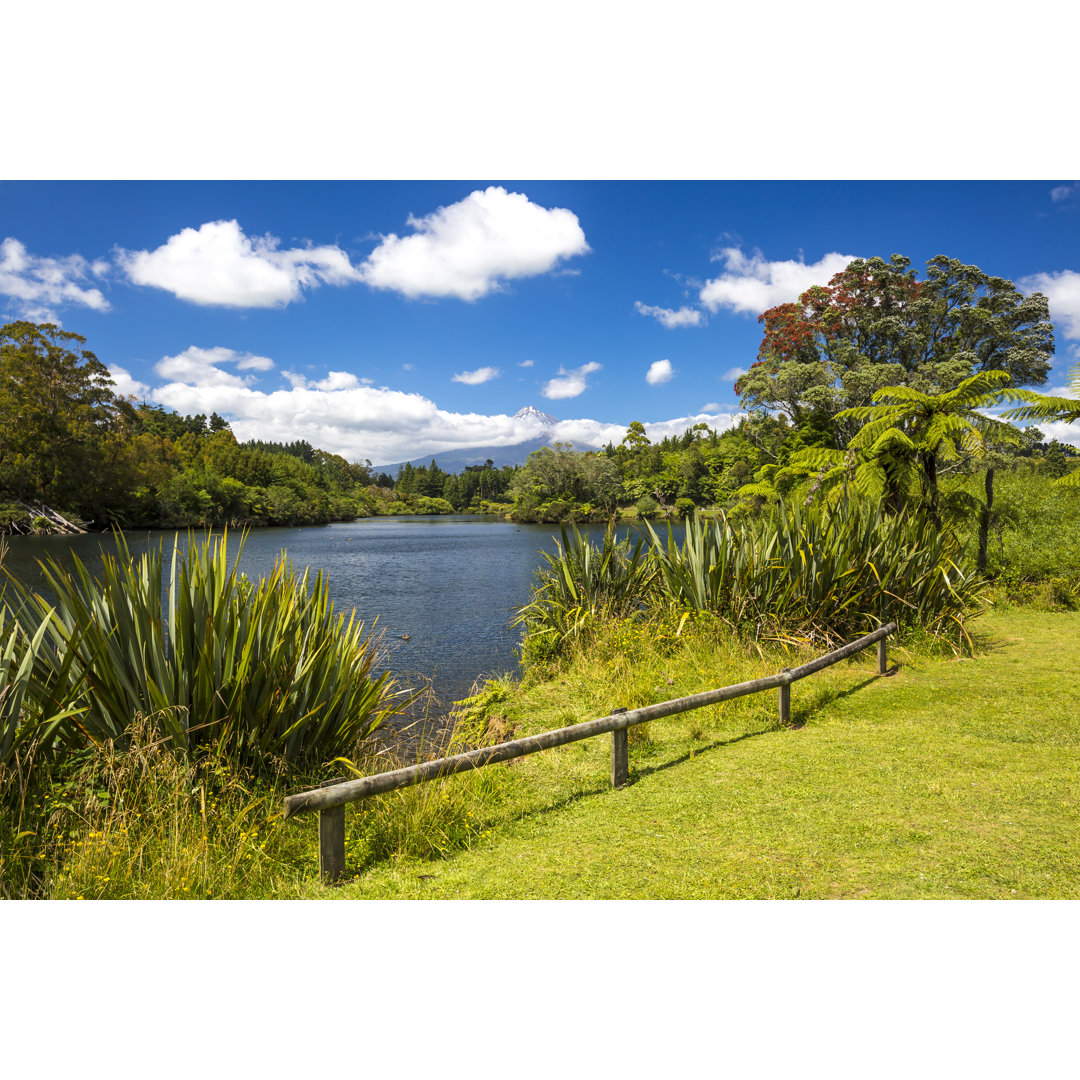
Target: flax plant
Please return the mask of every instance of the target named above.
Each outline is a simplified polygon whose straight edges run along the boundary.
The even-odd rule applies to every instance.
[[[67,707],[55,698],[49,687],[45,672],[52,659],[45,656],[45,640],[49,625],[44,621],[32,635],[28,635],[6,609],[0,607],[0,770],[7,766],[21,749],[32,742],[49,744],[61,726],[84,711],[77,707]],[[58,666],[63,674],[70,668],[70,660],[60,659]]]
[[[600,544],[595,544],[573,524],[562,527],[556,553],[540,552],[548,565],[538,570],[530,602],[519,610],[511,625],[524,627],[526,632],[526,654],[535,657],[556,655],[569,644],[587,637],[597,625],[609,619],[625,617],[642,608],[649,594],[656,572],[644,540],[640,538],[633,543],[617,540],[613,528],[609,526]]]
[[[207,746],[256,768],[278,757],[290,763],[320,764],[337,755],[353,753],[359,742],[404,703],[388,673],[376,674],[380,644],[353,614],[336,613],[323,574],[295,576],[291,564],[283,554],[268,577],[252,583],[231,567],[226,536],[190,543],[185,555],[175,546],[166,583],[161,548],[133,559],[122,536],[117,535],[117,554],[104,557],[100,578],[94,578],[77,558],[71,572],[52,561],[41,564],[56,607],[15,583],[21,602],[19,620],[43,646],[40,655],[51,694],[74,711],[53,730],[67,744],[122,745],[136,716],[152,716],[171,745],[185,751]]]
[[[819,637],[831,642],[891,621],[917,625],[937,636],[953,629],[966,641],[964,621],[984,603],[985,583],[963,568],[959,560],[962,544],[951,534],[935,528],[927,515],[887,515],[879,508],[844,500],[831,507],[806,509],[779,505],[770,515],[733,524],[722,513],[710,523],[697,516],[687,521],[681,548],[670,531],[665,545],[650,527],[651,550],[658,564],[661,589],[669,602],[680,608],[713,612],[735,627],[751,627],[757,634]]]

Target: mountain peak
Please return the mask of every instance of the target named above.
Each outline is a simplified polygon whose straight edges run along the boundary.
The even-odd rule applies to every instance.
[[[530,405],[522,408],[518,412],[514,414],[514,419],[519,419],[536,420],[546,427],[552,427],[559,423],[558,419],[545,412],[541,411]]]

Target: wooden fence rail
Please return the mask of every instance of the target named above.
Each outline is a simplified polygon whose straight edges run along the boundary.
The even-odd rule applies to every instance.
[[[790,724],[790,684],[878,643],[878,673],[884,675],[887,670],[886,637],[896,629],[896,623],[890,623],[869,634],[801,666],[766,677],[630,710],[620,708],[598,719],[363,778],[334,783],[284,798],[284,818],[317,811],[319,816],[320,873],[325,880],[334,881],[344,873],[344,805],[371,796],[607,733],[612,733],[611,786],[622,787],[628,781],[628,729],[638,724],[771,689],[779,689],[779,718],[782,725]]]

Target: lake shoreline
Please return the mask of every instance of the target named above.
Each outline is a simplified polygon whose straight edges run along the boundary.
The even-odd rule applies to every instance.
[[[325,572],[336,609],[347,614],[352,608],[371,630],[383,636],[388,652],[383,666],[407,686],[415,674],[432,680],[440,715],[449,714],[450,703],[468,695],[476,681],[518,671],[519,634],[509,625],[516,609],[528,602],[534,573],[542,564],[541,550],[553,552],[558,541],[558,527],[515,523],[488,515],[380,515],[315,526],[267,526],[247,531],[238,567],[251,578],[268,573],[283,550],[297,571]],[[70,569],[76,554],[93,574],[100,570],[102,554],[112,551],[111,533],[90,533],[74,536],[9,536],[6,569],[31,589],[45,589],[37,559],[53,559]],[[170,536],[185,550],[190,539],[204,536],[209,530],[138,530],[123,531],[133,556],[170,544]],[[240,541],[236,531],[229,530],[230,551]],[[601,533],[603,527],[590,525],[587,531]]]

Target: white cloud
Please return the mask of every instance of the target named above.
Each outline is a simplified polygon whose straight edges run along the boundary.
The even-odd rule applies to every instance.
[[[702,406],[702,412],[718,412],[720,409],[720,405],[714,402],[710,402]]]
[[[0,244],[0,294],[17,300],[19,317],[37,322],[61,322],[53,309],[68,304],[75,304],[100,312],[108,311],[110,306],[100,289],[84,286],[91,275],[103,276],[108,266],[100,262],[90,263],[82,256],[75,254],[58,258],[32,255],[22,243],[13,237],[7,237]]]
[[[758,315],[778,304],[796,300],[800,294],[812,285],[826,285],[833,275],[844,269],[857,256],[828,253],[815,263],[808,264],[801,260],[767,261],[759,250],[747,256],[737,246],[722,250],[714,259],[724,263],[726,270],[722,275],[705,283],[700,292],[700,301],[714,313],[723,306],[735,312]]]
[[[413,371],[414,369],[412,364],[407,362],[402,364],[402,370],[407,371]]]
[[[1073,182],[1075,183],[1058,186],[1051,189],[1050,194],[1051,200],[1055,202],[1063,201],[1076,195],[1080,190],[1080,182]]]
[[[587,376],[602,369],[602,365],[596,362],[589,362],[579,368],[568,371],[560,366],[559,376],[548,381],[540,392],[544,397],[555,400],[577,397],[587,389]]]
[[[660,385],[670,381],[673,377],[675,372],[669,359],[665,359],[656,361],[651,364],[646,375],[646,382],[650,385]]]
[[[526,359],[518,364],[519,367],[524,368],[530,368],[534,366],[534,361],[531,359]]]
[[[310,384],[313,389],[329,391],[351,389],[360,385],[360,380],[352,373],[330,371],[325,378]]]
[[[322,391],[331,391],[351,389],[362,385],[370,385],[373,380],[366,378],[359,378],[352,373],[331,371],[323,379],[313,381],[300,374],[290,371],[283,371],[282,375],[294,389],[310,389]]]
[[[557,440],[571,443],[577,446],[603,446],[610,442],[618,445],[625,435],[630,422],[619,424],[602,422],[589,419],[561,420],[551,431],[552,437]],[[704,423],[715,430],[722,431],[735,425],[744,414],[724,412],[707,407],[698,414],[664,421],[644,422],[643,426],[650,441],[657,442],[669,436],[679,436],[698,423]]]
[[[420,219],[410,215],[408,223],[415,233],[405,237],[388,234],[359,268],[364,280],[374,288],[394,290],[412,298],[449,296],[471,301],[502,288],[503,281],[551,272],[561,260],[590,251],[576,214],[564,208],[547,209],[532,202],[524,195],[497,186],[474,192],[462,200]]]
[[[513,445],[544,433],[540,423],[521,421],[509,416],[451,412],[437,408],[434,402],[418,394],[360,385],[337,389],[323,388],[328,379],[269,392],[234,384],[175,381],[152,391],[152,400],[185,414],[217,412],[227,417],[238,440],[259,439],[278,441],[307,440],[313,445],[355,461],[368,459],[381,464],[455,448]]]
[[[1054,273],[1039,273],[1022,278],[1017,281],[1018,287],[1026,293],[1041,292],[1048,298],[1051,319],[1062,326],[1065,337],[1073,339],[1080,339],[1080,272],[1065,270]]]
[[[1038,422],[1034,424],[1043,434],[1044,440],[1048,443],[1055,439],[1061,443],[1080,448],[1080,424],[1057,421],[1053,422]]]
[[[240,370],[268,371],[274,369],[274,363],[270,358],[248,354],[244,356],[236,362],[236,366]]]
[[[639,301],[635,301],[635,308],[642,315],[654,317],[667,329],[702,326],[706,323],[703,313],[698,309],[684,306],[677,310],[647,305]]]
[[[248,238],[236,220],[208,222],[196,229],[187,227],[152,252],[117,250],[117,260],[132,283],[165,289],[181,299],[201,305],[243,308],[266,308],[283,306],[300,298],[302,289],[314,288],[321,284],[341,285],[360,280],[346,253],[336,246],[308,247],[279,250],[280,240],[270,235]]]
[[[1067,385],[1060,385],[1042,388],[1040,386],[1038,392],[1047,396],[1073,398],[1080,397],[1080,394],[1073,392],[1071,386]]]
[[[206,349],[193,346],[174,356],[166,356],[155,365],[155,373],[175,384],[197,384],[204,387],[245,387],[253,382],[257,376],[249,375],[241,377],[223,369],[221,365],[232,364],[241,369],[268,370],[274,367],[273,361],[268,358],[238,353],[229,348],[217,347]]]
[[[132,396],[143,400],[151,389],[149,385],[133,378],[126,369],[118,365],[108,365],[108,370],[114,384],[116,394],[123,397]]]
[[[458,382],[468,385],[479,385],[498,377],[501,371],[496,367],[487,366],[471,371],[466,371],[452,375],[452,381]]]
[[[353,461],[367,460],[382,464],[459,448],[514,445],[550,432],[539,418],[448,412],[419,394],[352,384],[338,372],[311,383],[291,372],[293,386],[268,392],[234,379],[222,379],[219,364],[237,365],[237,354],[227,349],[190,349],[176,357],[165,357],[160,365],[173,381],[150,389],[136,382],[122,369],[116,369],[149,400],[189,415],[215,412],[227,418],[238,440],[258,439],[289,442],[299,439]],[[629,422],[615,424],[586,419],[560,421],[551,432],[555,438],[582,446],[621,441]],[[737,422],[737,415],[707,408],[698,415],[644,424],[647,432],[654,441],[702,422],[721,430]]]
[[[720,376],[720,380],[725,382],[737,380],[741,375],[746,374],[748,369],[740,366],[734,366],[726,371]]]

